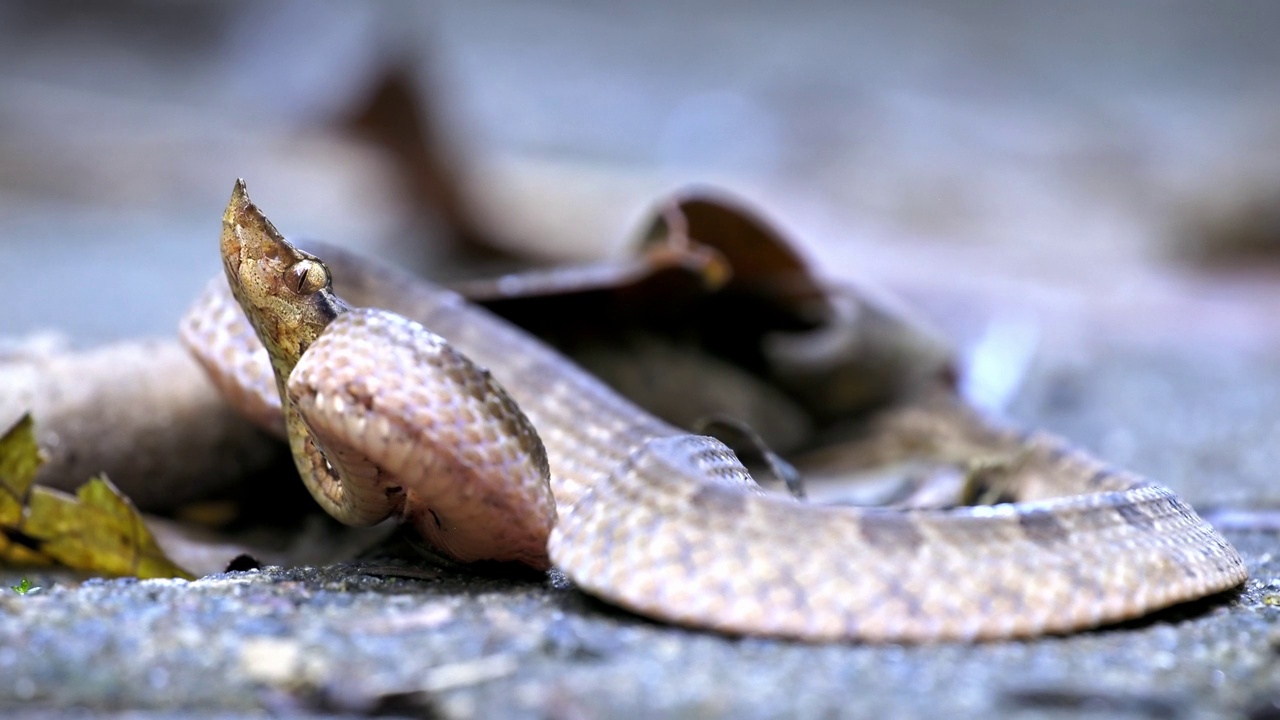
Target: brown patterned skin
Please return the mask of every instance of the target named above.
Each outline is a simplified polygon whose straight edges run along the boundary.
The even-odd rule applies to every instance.
[[[547,561],[529,549],[538,545],[581,589],[636,612],[671,622],[740,634],[828,640],[915,641],[991,639],[1073,631],[1133,617],[1240,585],[1247,575],[1236,550],[1169,490],[1066,448],[1054,439],[995,431],[955,403],[910,407],[885,417],[882,446],[897,444],[936,458],[987,457],[982,479],[1018,502],[952,509],[904,511],[810,505],[761,491],[731,451],[712,438],[693,436],[650,416],[535,339],[449,292],[337,250],[324,251],[350,301],[391,311],[345,311],[327,287],[328,268],[281,239],[237,184],[224,223],[223,251],[232,288],[272,354],[249,346],[245,319],[230,312],[226,284],[212,284],[184,321],[183,338],[232,401],[265,427],[280,427],[278,402],[268,391],[273,367],[297,464],[318,502],[344,522],[368,522],[399,514],[445,552],[463,559],[519,559],[541,568]],[[266,281],[244,272],[268,258]],[[333,310],[326,328],[309,321]],[[548,466],[555,507],[545,492]],[[256,301],[248,288],[266,289]]]

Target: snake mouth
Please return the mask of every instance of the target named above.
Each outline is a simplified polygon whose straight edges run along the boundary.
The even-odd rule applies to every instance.
[[[238,277],[240,267],[243,257],[243,244],[239,234],[243,222],[246,209],[250,206],[245,183],[243,179],[237,179],[229,202],[224,212],[223,221],[223,229],[221,237],[221,252],[224,264],[227,270]]]
[[[234,239],[234,228],[229,228],[226,234],[230,237],[224,238],[224,246],[223,263],[226,270],[234,277],[238,277],[241,263],[241,247],[238,239]]]

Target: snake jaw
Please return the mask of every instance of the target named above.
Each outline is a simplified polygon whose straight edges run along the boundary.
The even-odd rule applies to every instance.
[[[239,278],[240,269],[243,256],[243,242],[241,236],[241,229],[247,225],[251,214],[258,209],[248,199],[246,183],[242,178],[238,178],[235,183],[231,197],[222,218],[223,228],[220,248],[224,265],[229,277]]]

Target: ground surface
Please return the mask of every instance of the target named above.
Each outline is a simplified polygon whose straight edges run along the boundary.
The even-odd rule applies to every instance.
[[[1280,701],[1280,531],[1233,530],[1226,535],[1244,553],[1252,577],[1243,590],[1125,626],[1062,638],[965,646],[810,646],[758,639],[738,640],[657,625],[598,604],[555,576],[550,581],[468,577],[444,570],[423,579],[386,577],[387,567],[357,564],[215,575],[196,582],[115,580],[78,583],[32,575],[41,592],[0,595],[0,708],[138,709],[156,713],[273,711],[418,713],[425,707],[445,717],[990,717],[993,712],[1016,716],[1235,717],[1276,712]],[[1245,431],[1225,468],[1203,457],[1208,448],[1224,453],[1223,426],[1274,433],[1272,406],[1236,380],[1280,385],[1273,364],[1226,384],[1213,371],[1159,358],[1109,357],[1087,368],[1039,374],[1020,403],[1018,413],[1033,423],[1096,437],[1139,468],[1171,470],[1170,483],[1203,506],[1217,506],[1222,497],[1276,504],[1267,469],[1280,462],[1280,445]],[[1181,411],[1152,402],[1166,383],[1181,388],[1190,409]],[[378,698],[387,693],[421,692],[410,697]],[[1143,383],[1123,383],[1138,368]]]

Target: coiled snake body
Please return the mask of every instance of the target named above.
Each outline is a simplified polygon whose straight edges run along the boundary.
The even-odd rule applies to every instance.
[[[1025,472],[1013,473],[1015,504],[912,511],[816,506],[761,491],[731,450],[712,438],[691,435],[649,415],[534,338],[444,290],[340,253],[329,259],[351,299],[383,310],[351,309],[331,292],[328,266],[285,242],[237,184],[224,218],[222,250],[227,280],[213,283],[183,322],[183,338],[230,400],[259,423],[286,433],[303,480],[319,503],[344,523],[371,524],[398,515],[440,551],[460,560],[517,560],[540,569],[555,564],[587,592],[642,614],[677,623],[729,632],[822,640],[916,641],[1001,638],[1077,630],[1138,615],[1237,586],[1247,575],[1238,553],[1169,489],[1105,466],[1050,439],[1004,437],[1019,448]]]

